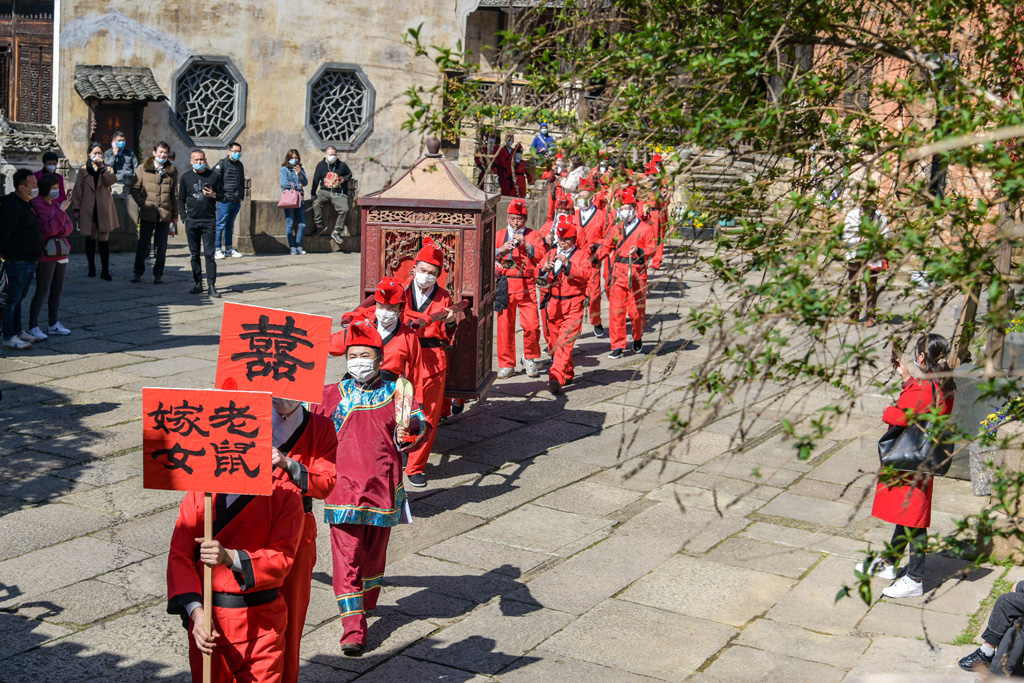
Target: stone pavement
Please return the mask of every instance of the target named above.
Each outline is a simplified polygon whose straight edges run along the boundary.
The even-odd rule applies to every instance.
[[[926,599],[877,601],[870,609],[855,599],[833,600],[864,549],[884,541],[892,530],[869,517],[875,442],[886,397],[869,395],[806,463],[783,440],[780,419],[802,420],[831,397],[765,386],[751,411],[724,413],[703,429],[675,443],[665,418],[707,350],[680,320],[689,306],[709,296],[710,282],[698,269],[688,269],[684,289],[664,276],[652,295],[649,339],[665,341],[655,354],[609,361],[607,341],[587,335],[578,346],[579,381],[557,398],[523,375],[502,383],[439,432],[426,490],[411,492],[415,522],[392,535],[384,594],[370,627],[371,649],[362,659],[343,658],[337,646],[341,628],[330,588],[329,546],[322,532],[303,649],[302,681],[465,682],[815,681],[863,680],[872,673],[902,673],[914,680],[974,680],[955,665],[974,645],[961,644],[983,599],[1006,582],[1024,579],[1024,570],[989,567],[957,579],[962,562],[939,557],[928,560]],[[86,279],[82,257],[74,256],[60,319],[75,332],[0,359],[0,635],[0,681],[188,681],[185,632],[165,610],[165,559],[180,494],[141,488],[141,387],[210,387],[214,374],[222,303],[188,295],[187,249],[173,239],[165,285],[128,284],[131,255],[114,254],[115,283]],[[358,302],[359,255],[261,256],[220,262],[225,299],[335,316]],[[966,482],[944,479],[935,484],[935,532],[953,529],[953,518],[980,508]],[[340,377],[344,362],[332,360],[330,374]]]

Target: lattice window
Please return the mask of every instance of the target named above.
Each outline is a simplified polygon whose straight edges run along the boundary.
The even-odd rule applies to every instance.
[[[236,81],[223,64],[211,64],[195,63],[178,79],[178,98],[176,104],[176,112],[183,126],[191,138],[218,138],[235,122],[236,100]]]
[[[374,91],[362,70],[355,64],[324,64],[307,84],[307,131],[323,145],[332,144],[342,151],[352,151],[357,148],[372,130]]]

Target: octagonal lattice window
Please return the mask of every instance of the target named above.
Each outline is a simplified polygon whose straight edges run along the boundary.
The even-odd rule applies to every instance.
[[[244,126],[246,82],[228,57],[192,56],[185,62],[175,75],[172,84],[172,99],[174,106],[172,121],[179,133],[197,145],[206,144],[223,145],[233,140]]]
[[[340,151],[349,152],[354,151],[372,131],[372,123],[375,93],[373,87],[360,68],[356,65],[332,63],[323,65],[309,82],[307,89],[307,130],[320,146],[333,145]]]

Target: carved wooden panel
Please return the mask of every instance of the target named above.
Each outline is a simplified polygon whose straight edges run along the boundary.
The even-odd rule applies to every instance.
[[[474,226],[474,220],[473,212],[440,211],[391,210],[379,209],[371,209],[367,220],[382,223],[395,223],[411,225],[455,225]]]

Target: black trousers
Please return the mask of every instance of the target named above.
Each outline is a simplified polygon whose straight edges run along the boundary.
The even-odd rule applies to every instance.
[[[162,276],[164,268],[170,226],[170,222],[160,222],[140,221],[139,241],[137,247],[134,265],[134,274],[141,276],[145,271],[145,261],[150,251],[151,238],[155,240],[156,256],[153,268],[153,273],[156,278]]]
[[[927,541],[927,529],[923,529],[896,525],[890,544],[892,548],[893,558],[888,557],[884,558],[896,564],[902,556],[909,545],[909,561],[906,575],[917,581],[921,581],[923,577],[925,560],[924,546]]]
[[[1021,669],[1021,662],[1024,657],[1024,632],[1021,627],[1024,622],[1024,581],[1016,585],[1014,592],[1004,594],[998,597],[995,603],[986,628],[982,635],[983,641],[998,648],[991,664],[992,673],[1008,676]]]
[[[217,273],[214,255],[215,249],[216,223],[212,221],[208,223],[187,223],[185,228],[188,244],[191,255],[191,264],[194,281],[199,284],[202,279],[202,265],[200,253],[200,247],[206,260],[207,281],[211,283],[215,282]]]

